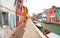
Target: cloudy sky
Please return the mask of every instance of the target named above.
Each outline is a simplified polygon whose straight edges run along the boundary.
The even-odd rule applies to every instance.
[[[43,9],[47,9],[52,7],[53,5],[59,7],[60,7],[60,0],[24,0],[24,5],[27,6],[27,7],[29,11],[28,13],[31,17],[33,13],[37,14],[43,11]]]

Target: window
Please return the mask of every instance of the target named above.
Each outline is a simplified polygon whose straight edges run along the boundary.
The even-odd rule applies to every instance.
[[[23,6],[22,8],[21,6],[21,11],[24,12]]]
[[[24,10],[22,6],[20,6],[20,9],[23,13],[24,11]]]
[[[21,10],[22,12],[22,8],[21,6]]]
[[[17,2],[17,0],[15,0],[14,3],[15,6]]]
[[[18,5],[17,5],[20,10],[20,4],[18,2]]]
[[[19,16],[17,16],[16,19],[16,21],[19,21]]]
[[[4,24],[7,25],[8,25],[8,12],[5,12],[4,18],[5,16],[4,21],[5,19]]]
[[[2,24],[6,25],[10,25],[8,23],[8,12],[2,12],[2,21],[3,19]]]
[[[9,25],[8,18],[8,12],[0,12],[0,25],[4,24],[5,25]]]
[[[20,6],[19,2],[18,4],[18,10],[19,8],[22,12],[22,8],[24,7]]]
[[[20,16],[20,21],[23,21],[23,16]]]
[[[54,21],[55,19],[55,17],[51,17],[51,21]]]

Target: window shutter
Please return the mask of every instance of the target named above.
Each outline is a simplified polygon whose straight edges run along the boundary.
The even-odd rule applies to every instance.
[[[5,16],[5,25],[9,25],[8,22],[8,13],[6,13]]]
[[[2,24],[2,12],[0,10],[0,27]]]

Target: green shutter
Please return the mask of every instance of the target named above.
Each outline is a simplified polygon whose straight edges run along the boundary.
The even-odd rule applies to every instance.
[[[8,13],[6,13],[5,16],[5,25],[8,25]]]
[[[2,12],[0,10],[0,27],[2,24]]]
[[[60,20],[60,8],[57,8],[56,11],[57,15],[57,19]]]

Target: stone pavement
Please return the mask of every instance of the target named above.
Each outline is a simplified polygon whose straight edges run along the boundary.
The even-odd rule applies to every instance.
[[[5,38],[10,34],[11,30],[9,26],[8,26],[4,28],[1,28],[0,31],[0,38]]]
[[[26,24],[23,25],[23,26],[16,28],[14,32],[12,34],[10,38],[41,38],[39,34],[32,24],[31,21],[27,20]]]

